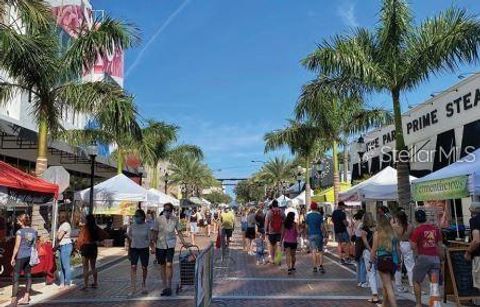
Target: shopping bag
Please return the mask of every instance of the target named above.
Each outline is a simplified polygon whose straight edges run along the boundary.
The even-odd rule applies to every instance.
[[[274,262],[276,265],[280,265],[283,257],[283,252],[280,250],[278,248],[275,254]]]
[[[35,245],[31,247],[30,259],[29,263],[31,267],[33,267],[39,264],[40,262],[39,258],[38,253],[37,247]]]

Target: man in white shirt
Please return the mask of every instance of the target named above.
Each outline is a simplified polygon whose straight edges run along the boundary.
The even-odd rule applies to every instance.
[[[188,247],[190,245],[186,243],[180,230],[178,218],[172,214],[173,210],[173,205],[167,202],[164,206],[163,214],[156,219],[152,232],[151,253],[155,251],[158,263],[160,264],[160,271],[164,288],[160,296],[172,296],[172,282],[173,270],[172,266],[176,243],[176,236],[178,235],[183,245]]]

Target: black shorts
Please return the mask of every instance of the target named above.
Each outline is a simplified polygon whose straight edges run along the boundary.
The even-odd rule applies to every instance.
[[[80,249],[80,252],[81,256],[90,259],[96,259],[98,254],[98,247],[96,243],[92,243],[94,244],[83,244]]]
[[[246,231],[246,237],[247,239],[251,239],[251,240],[255,239],[255,227],[248,227]]]
[[[281,234],[268,234],[268,239],[271,244],[274,245],[281,241]]]
[[[223,229],[226,237],[229,238],[231,238],[233,234],[233,229]]]
[[[284,247],[285,249],[289,248],[293,250],[296,250],[298,246],[298,243],[288,242],[284,242]]]
[[[149,248],[130,248],[129,253],[129,258],[132,266],[136,266],[138,263],[139,258],[140,260],[142,267],[148,267],[149,261]]]
[[[175,251],[175,249],[174,248],[162,249],[158,249],[157,247],[156,252],[157,262],[162,265],[164,265],[167,263],[173,263],[173,259]]]

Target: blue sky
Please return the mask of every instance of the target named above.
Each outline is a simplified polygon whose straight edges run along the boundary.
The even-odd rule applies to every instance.
[[[145,117],[179,124],[182,128],[180,142],[200,145],[206,153],[206,159],[218,177],[246,177],[260,166],[249,161],[269,159],[263,152],[263,135],[268,131],[284,126],[285,119],[290,118],[302,84],[313,78],[313,74],[302,68],[299,61],[313,50],[318,42],[336,33],[347,32],[349,28],[357,26],[371,27],[375,24],[380,1],[341,0],[157,0],[117,1],[107,0],[91,0],[96,9],[103,9],[113,16],[125,19],[137,25],[141,29],[142,43],[139,47],[129,50],[126,55],[126,88],[135,95],[141,114]],[[424,0],[411,0],[418,21],[454,4],[467,8],[473,13],[480,14],[480,1]],[[413,92],[403,96],[403,110],[428,98],[432,92],[444,89],[457,81],[456,74],[448,74],[431,80]],[[390,106],[390,99],[384,95],[376,95],[369,98],[369,104]],[[475,67],[462,67],[459,72],[475,71]]]

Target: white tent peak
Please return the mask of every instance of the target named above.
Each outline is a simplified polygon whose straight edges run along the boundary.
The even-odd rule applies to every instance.
[[[397,170],[389,166],[388,166],[370,178],[354,186],[346,191],[339,193],[339,199],[345,201],[377,200],[398,200],[397,185]],[[410,182],[417,177],[409,176]]]
[[[127,201],[141,202],[147,200],[147,190],[145,189],[123,174],[119,174],[94,186],[94,202],[104,202]],[[90,188],[86,189],[75,193],[75,200],[81,200],[87,202],[90,196]]]

